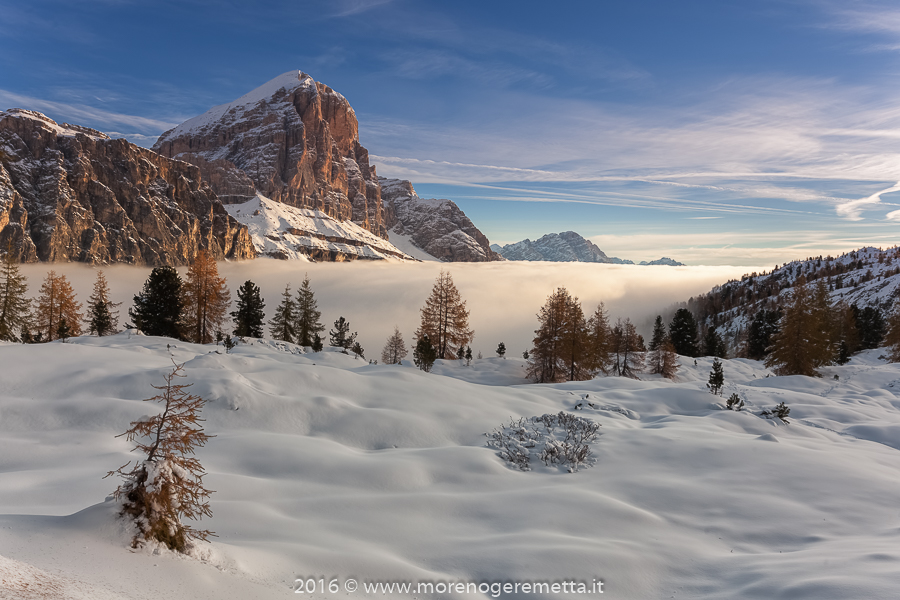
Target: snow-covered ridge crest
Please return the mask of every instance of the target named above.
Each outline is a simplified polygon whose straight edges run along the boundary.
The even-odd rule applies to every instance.
[[[245,111],[254,107],[262,101],[266,101],[278,95],[282,91],[289,92],[302,87],[315,89],[315,81],[308,75],[298,70],[292,70],[278,76],[233,101],[213,107],[204,113],[192,118],[163,134],[163,136],[173,137],[203,130],[220,120],[228,114],[231,121],[236,121],[240,119]]]
[[[7,116],[22,118],[26,118],[39,123],[42,128],[59,136],[72,137],[82,134],[96,140],[107,140],[111,138],[108,135],[99,131],[86,127],[64,123],[61,124],[56,122],[40,112],[17,108],[5,110],[0,110],[0,120]]]
[[[255,248],[260,255],[283,259],[344,261],[351,260],[377,260],[394,259],[415,261],[416,259],[397,248],[389,242],[371,233],[351,221],[339,221],[319,210],[299,208],[276,202],[259,194],[252,200],[242,204],[233,204],[225,206],[230,215],[247,226]]]

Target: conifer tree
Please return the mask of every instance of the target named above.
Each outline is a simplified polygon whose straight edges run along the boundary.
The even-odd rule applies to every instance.
[[[724,372],[722,363],[719,360],[717,356],[713,361],[711,370],[707,384],[712,394],[719,395],[721,390],[724,385]]]
[[[467,347],[466,350],[464,357],[466,361],[466,366],[470,366],[473,358],[471,347]]]
[[[504,342],[500,342],[496,351],[498,357],[503,358],[505,359],[506,347]]]
[[[564,317],[562,334],[563,358],[566,380],[571,381],[578,381],[591,379],[594,375],[588,367],[589,343],[587,332],[587,325],[580,302],[577,297],[570,297],[565,309],[566,313]]]
[[[678,368],[677,355],[671,342],[667,337],[663,342],[658,351],[661,356],[661,363],[659,373],[664,377],[670,379],[674,379]]]
[[[358,341],[355,341],[350,349],[353,353],[357,359],[360,358],[365,358],[364,354],[364,350],[361,345]]]
[[[857,325],[855,312],[849,304],[842,300],[834,307],[836,338],[838,345],[839,364],[845,364],[849,359],[850,355],[854,354],[859,351],[861,347]]]
[[[707,332],[704,338],[704,355],[721,358],[725,358],[726,350],[725,344],[721,337],[716,330],[716,328],[711,326],[707,330]]]
[[[34,317],[35,325],[45,335],[44,340],[49,341],[59,338],[60,321],[66,320],[66,332],[71,336],[77,336],[81,334],[81,304],[76,301],[74,292],[65,275],[57,275],[52,269],[45,279],[40,290]]]
[[[880,346],[886,330],[886,326],[882,312],[877,307],[869,306],[861,309],[855,304],[850,307],[853,311],[857,327],[860,345],[860,349],[873,349]]]
[[[161,403],[164,409],[159,414],[132,422],[130,428],[122,434],[144,457],[127,470],[131,461],[106,476],[118,475],[125,480],[112,494],[116,500],[124,498],[121,515],[132,519],[139,531],[132,540],[132,548],[142,547],[145,541],[155,540],[164,544],[172,550],[184,553],[190,549],[193,540],[207,541],[213,533],[207,530],[196,530],[182,523],[183,518],[195,520],[212,515],[208,500],[212,492],[203,486],[204,468],[194,455],[197,448],[201,447],[212,437],[204,432],[201,425],[200,412],[205,403],[204,399],[184,391],[193,384],[176,384],[177,378],[184,377],[182,364],[175,364],[174,369],[165,376],[165,385],[153,387],[162,392],[144,401]]]
[[[829,328],[822,320],[822,308],[816,304],[814,296],[806,282],[805,277],[801,275],[792,290],[791,296],[785,305],[779,332],[774,336],[770,353],[766,358],[765,364],[781,375],[798,375],[817,376],[819,367],[831,362],[835,354],[833,350],[829,334]]]
[[[317,310],[317,302],[312,291],[309,278],[307,273],[298,291],[296,303],[296,317],[295,328],[298,341],[297,343],[302,346],[312,346],[313,340],[316,334],[323,332],[325,328],[320,322],[321,312]]]
[[[398,327],[395,325],[394,334],[388,338],[382,352],[382,364],[401,364],[402,359],[406,357],[408,353],[405,343]]]
[[[587,323],[585,335],[587,339],[587,354],[586,367],[592,377],[601,372],[605,375],[609,374],[612,362],[611,356],[612,334],[604,304],[601,302],[597,307]]]
[[[442,269],[424,306],[421,310],[421,324],[415,335],[417,339],[427,334],[437,353],[438,358],[454,359],[459,348],[471,342],[474,335],[468,324],[469,313],[449,273]]]
[[[413,355],[415,365],[425,372],[430,372],[433,365],[437,357],[437,352],[426,333],[417,340]]]
[[[699,356],[698,337],[698,329],[696,321],[690,311],[685,308],[680,308],[676,312],[669,326],[669,337],[677,353],[684,356],[695,357]]]
[[[648,351],[655,352],[660,348],[668,336],[666,332],[662,317],[661,315],[657,315],[655,320],[650,343],[648,347]],[[652,371],[655,373],[658,371]]]
[[[134,326],[145,334],[151,336],[161,336],[181,339],[181,323],[183,310],[182,287],[182,281],[176,269],[170,266],[161,266],[153,269],[145,282],[141,293],[134,296],[134,306],[129,311],[129,315],[133,322]]]
[[[566,374],[566,366],[563,359],[565,350],[566,319],[570,316],[570,306],[572,299],[565,287],[560,287],[548,297],[546,302],[537,315],[539,322],[539,329],[535,330],[535,336],[533,340],[533,348],[529,354],[527,369],[527,376],[537,383],[554,383],[564,381]]]
[[[58,339],[64,342],[71,337],[72,331],[67,322],[66,318],[62,317],[59,322],[57,329],[57,339]]]
[[[263,334],[264,313],[265,303],[261,297],[260,288],[254,284],[251,280],[247,280],[237,291],[237,297],[236,310],[231,315],[235,324],[234,335],[241,337],[248,337],[261,338]]]
[[[649,348],[650,348],[647,358],[647,368],[651,373],[664,375],[662,377],[673,379],[678,367],[676,354],[670,340],[669,340],[662,323],[662,319],[659,315],[654,326],[654,331]],[[659,333],[661,335],[661,339],[656,338]]]
[[[109,289],[107,281],[102,271],[98,271],[93,290],[88,303],[86,320],[89,332],[102,336],[114,334],[118,329],[118,311],[114,309],[121,304],[111,302]]]
[[[888,318],[887,323],[887,332],[883,341],[890,349],[889,361],[893,363],[900,362],[900,304],[898,304]]]
[[[270,335],[275,339],[290,343],[294,343],[296,339],[296,335],[295,322],[296,318],[294,301],[290,292],[290,286],[286,285],[285,289],[282,295],[282,300],[276,309],[274,316],[269,322],[270,328]]]
[[[773,338],[778,333],[781,314],[777,311],[761,308],[755,315],[749,327],[747,345],[747,357],[756,360],[763,360],[768,354]]]
[[[353,345],[357,336],[357,332],[350,334],[350,326],[348,321],[342,316],[333,323],[335,328],[329,332],[330,338],[330,345],[333,347],[339,347],[345,350],[349,350]]]
[[[21,274],[10,244],[0,266],[0,340],[9,341],[19,341],[17,336],[27,325],[31,303],[30,299],[26,297],[27,287],[27,278]]]
[[[227,308],[231,301],[225,278],[219,277],[215,257],[206,249],[200,251],[188,270],[183,288],[184,304],[184,332],[189,341],[201,344],[213,343],[215,331],[220,330],[225,319]]]
[[[612,331],[613,374],[637,379],[636,373],[641,371],[644,361],[644,355],[642,351],[642,341],[630,319],[623,320],[620,318]]]
[[[313,341],[311,348],[313,352],[321,352],[324,347],[323,341],[320,335],[317,332],[314,336]]]

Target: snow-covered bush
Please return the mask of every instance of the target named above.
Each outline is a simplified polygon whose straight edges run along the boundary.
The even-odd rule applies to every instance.
[[[765,409],[761,412],[759,416],[769,419],[777,418],[787,424],[789,423],[787,418],[790,413],[790,408],[783,402],[782,402],[771,410]]]
[[[162,392],[144,401],[156,401],[163,405],[162,413],[133,421],[130,428],[123,434],[146,458],[135,461],[130,470],[131,461],[106,476],[119,475],[125,480],[113,493],[114,500],[124,499],[121,515],[132,520],[138,530],[132,541],[133,548],[142,547],[145,541],[160,542],[172,550],[184,553],[191,549],[193,539],[207,541],[212,532],[208,530],[197,530],[182,523],[182,518],[196,520],[212,514],[208,501],[211,491],[203,487],[204,468],[194,456],[195,449],[204,445],[211,436],[203,432],[199,413],[206,400],[183,390],[191,384],[174,384],[175,377],[183,377],[183,365],[175,364],[173,370],[165,376],[165,386],[152,386]]]
[[[744,407],[744,402],[737,393],[733,393],[726,401],[726,407],[730,410],[737,411],[741,411]]]
[[[591,466],[594,462],[590,445],[599,434],[600,424],[590,419],[569,414],[561,411],[557,414],[548,414],[527,418],[511,419],[509,424],[499,427],[490,433],[486,433],[488,446],[499,450],[498,455],[512,466],[524,471],[530,471],[532,457],[548,465],[557,465],[565,468],[570,472],[576,472],[580,466]]]

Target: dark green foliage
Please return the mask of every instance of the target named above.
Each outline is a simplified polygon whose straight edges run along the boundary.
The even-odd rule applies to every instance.
[[[114,333],[113,318],[109,309],[110,303],[99,299],[96,303],[89,304],[88,308],[89,326],[89,331],[97,333],[98,337]]]
[[[72,336],[72,331],[68,324],[64,316],[59,322],[56,333],[58,338],[64,342]]]
[[[247,280],[237,291],[238,300],[236,304],[236,310],[231,313],[235,324],[234,335],[241,337],[252,337],[259,338],[263,336],[263,324],[265,315],[264,310],[265,304],[261,297],[260,290],[251,280]]]
[[[673,319],[669,326],[669,336],[676,353],[684,356],[695,357],[699,356],[698,337],[698,329],[696,321],[691,313],[688,309],[682,308],[677,310]]]
[[[232,349],[236,346],[236,344],[231,336],[225,336],[223,340],[223,345],[227,354],[229,354]]]
[[[502,358],[505,358],[506,348],[505,343],[501,342],[500,342],[496,351],[497,355]]]
[[[774,310],[760,309],[754,317],[749,327],[747,343],[747,357],[756,360],[763,360],[767,355],[773,338],[779,330],[779,322],[782,316],[779,312]]]
[[[726,347],[724,342],[714,327],[708,327],[704,342],[704,355],[722,358],[726,358]]]
[[[30,300],[26,297],[27,287],[26,278],[21,274],[10,244],[4,256],[0,274],[0,340],[11,341],[18,341],[16,333],[26,327],[30,308]]]
[[[870,306],[860,309],[854,304],[852,308],[856,322],[860,345],[860,349],[873,349],[879,347],[883,339],[886,332],[886,325],[883,313],[880,309]]]
[[[782,402],[774,408],[773,413],[774,415],[786,423],[788,423],[787,417],[789,416],[790,412],[790,408],[783,402]]]
[[[467,366],[470,366],[473,356],[472,352],[471,347],[467,347],[466,349],[465,358]]]
[[[526,361],[527,360],[529,359],[529,353],[526,349],[523,353],[523,357]]]
[[[427,335],[423,335],[417,342],[413,355],[415,365],[425,372],[429,373],[437,357],[437,352]]]
[[[662,318],[659,314],[655,320],[650,344],[648,349],[652,352],[658,350],[666,339],[666,331]]]
[[[730,410],[737,411],[741,411],[744,407],[744,401],[739,397],[737,393],[733,393],[726,401],[726,407]]]
[[[298,291],[296,305],[296,316],[295,327],[298,344],[304,346],[312,346],[315,335],[324,331],[324,327],[320,322],[321,312],[317,310],[317,301],[315,300],[308,276],[306,276]]]
[[[709,376],[708,385],[711,393],[715,395],[719,395],[724,384],[724,373],[722,364],[717,357],[715,358],[712,364],[712,369]]]
[[[134,297],[134,306],[129,311],[129,316],[134,321],[134,326],[147,335],[181,338],[181,323],[183,307],[182,292],[182,280],[174,267],[168,266],[154,268],[144,285],[142,292]]]
[[[456,356],[458,360],[464,360],[465,356],[465,348],[464,346],[460,346],[457,351]]]
[[[357,359],[360,358],[365,358],[364,354],[364,350],[359,342],[355,341],[350,349]]]
[[[850,353],[849,348],[846,342],[842,340],[839,346],[838,355],[836,361],[838,365],[844,365],[850,361]]]
[[[276,309],[274,316],[269,322],[270,328],[270,335],[275,339],[291,343],[294,343],[296,339],[295,321],[296,317],[296,306],[290,292],[290,287],[287,285],[282,295],[282,300]]]
[[[345,350],[351,349],[358,333],[354,332],[351,335],[349,322],[342,316],[333,323],[335,328],[329,332],[330,338],[330,345],[334,347],[339,347]]]
[[[311,348],[313,352],[321,352],[324,347],[323,341],[320,335],[316,333],[313,338],[313,342]]]

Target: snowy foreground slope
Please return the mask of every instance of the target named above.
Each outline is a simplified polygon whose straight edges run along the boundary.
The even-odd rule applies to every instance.
[[[258,340],[223,355],[214,348],[127,334],[32,346],[0,345],[0,598],[122,598],[247,599],[288,597],[297,577],[357,579],[359,591],[305,595],[309,597],[430,597],[363,592],[364,581],[523,582],[604,580],[604,598],[896,598],[900,583],[900,398],[900,366],[884,364],[876,350],[856,357],[846,366],[825,368],[823,378],[771,377],[758,362],[738,359],[725,361],[726,396],[738,392],[751,410],[730,413],[704,388],[710,361],[683,359],[679,382],[610,378],[556,385],[529,385],[523,379],[522,359],[483,359],[467,368],[455,362],[438,363],[431,375],[407,366],[370,365],[338,353],[303,354],[294,346]],[[169,352],[184,364],[193,391],[208,399],[206,431],[217,436],[197,454],[208,470],[214,518],[200,522],[220,535],[196,558],[128,549],[128,536],[114,517],[116,505],[103,499],[116,485],[100,476],[131,458],[126,440],[113,437],[155,406],[142,402],[171,367]],[[529,473],[509,469],[485,443],[485,433],[514,417],[571,411],[580,403],[578,414],[603,424],[594,449],[596,465],[571,473],[537,463]],[[784,401],[792,408],[789,426],[751,414]],[[569,597],[573,594],[520,594],[509,597]],[[452,594],[461,598],[491,594]]]

